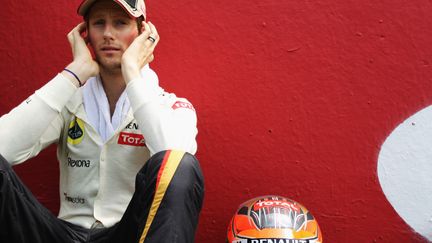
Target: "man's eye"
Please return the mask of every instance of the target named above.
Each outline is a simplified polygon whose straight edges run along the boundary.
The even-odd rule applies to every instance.
[[[103,25],[104,23],[104,21],[102,20],[98,20],[100,21],[96,21],[92,24],[95,25]]]
[[[126,25],[127,24],[126,21],[120,20],[116,21],[116,24],[119,25]]]

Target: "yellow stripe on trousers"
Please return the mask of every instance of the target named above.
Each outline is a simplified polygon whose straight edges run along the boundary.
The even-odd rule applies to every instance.
[[[178,166],[184,155],[184,152],[180,151],[174,151],[174,150],[170,152],[169,157],[166,163],[165,168],[160,168],[164,170],[163,171],[157,188],[156,189],[155,194],[147,219],[142,235],[141,235],[139,243],[143,243],[154,218],[157,212],[162,200]]]

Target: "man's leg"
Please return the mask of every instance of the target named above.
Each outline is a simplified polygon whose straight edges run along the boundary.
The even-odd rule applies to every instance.
[[[71,239],[74,233],[69,231],[66,223],[58,219],[48,210],[40,204],[32,194],[24,185],[15,173],[7,161],[0,155],[0,242],[17,243],[35,243],[78,242],[79,234],[75,237],[77,241]]]
[[[194,156],[190,154],[177,151],[163,151],[151,157],[137,175],[136,180],[136,190],[121,221],[111,229],[109,234],[102,238],[95,237],[94,242],[155,243],[192,243],[194,240],[195,232],[204,196],[204,185],[203,176],[198,162]]]

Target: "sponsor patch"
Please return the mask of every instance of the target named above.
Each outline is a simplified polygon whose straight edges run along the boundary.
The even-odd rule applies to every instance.
[[[142,134],[138,134],[122,132],[119,134],[118,143],[118,144],[143,147],[145,146],[145,140],[143,135]]]
[[[67,194],[68,193],[63,193],[64,195],[64,200],[74,204],[83,204],[85,203],[85,199],[78,196],[79,197],[72,197]]]
[[[125,128],[125,129],[129,129],[138,130],[139,128],[138,124],[134,122],[130,122]]]
[[[300,207],[291,202],[286,201],[270,200],[263,200],[265,201],[260,201],[255,203],[253,207],[254,207],[254,210],[258,210],[264,208],[271,207],[269,208],[276,207],[285,208],[294,210],[294,211],[298,212],[300,211]]]
[[[82,142],[82,140],[84,136],[84,122],[80,119],[79,118],[75,118],[69,125],[68,136],[67,140],[69,144],[76,145]]]
[[[235,240],[231,242],[233,243],[310,243],[312,242],[308,239],[273,239],[269,238],[267,239],[245,239]]]
[[[74,167],[88,167],[86,168],[90,167],[91,163],[91,161],[89,160],[76,160],[69,157],[68,158],[68,166],[73,168]]]
[[[176,110],[176,109],[180,108],[184,108],[189,109],[195,111],[195,110],[192,104],[191,104],[187,102],[178,101],[173,104],[172,109]]]

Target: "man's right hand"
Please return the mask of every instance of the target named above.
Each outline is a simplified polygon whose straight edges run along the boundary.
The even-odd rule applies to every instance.
[[[66,68],[74,73],[80,80],[82,86],[90,77],[95,76],[99,73],[99,66],[97,62],[93,59],[89,49],[86,42],[81,34],[86,31],[86,26],[85,22],[82,22],[69,32],[67,36],[69,42],[71,46],[73,56],[73,60]],[[61,73],[70,80],[78,87],[80,85],[74,76],[68,72],[64,71]]]

